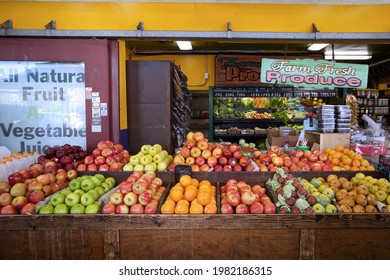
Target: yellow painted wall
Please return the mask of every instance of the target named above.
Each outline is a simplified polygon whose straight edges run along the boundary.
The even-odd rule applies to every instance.
[[[234,31],[298,32],[312,32],[311,24],[316,23],[318,28],[323,32],[388,32],[390,28],[388,17],[390,13],[390,5],[311,5],[255,4],[197,3],[168,3],[154,2],[148,3],[132,2],[0,2],[0,23],[11,18],[16,29],[41,29],[54,18],[57,22],[57,29],[82,30],[135,30],[138,23],[144,21],[146,30],[191,30],[214,31],[226,31],[227,22],[231,22]]]

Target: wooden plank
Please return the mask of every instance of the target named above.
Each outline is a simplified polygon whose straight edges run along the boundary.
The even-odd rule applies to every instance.
[[[315,248],[315,259],[330,259],[339,260],[343,259],[346,260],[357,259],[361,260],[364,259],[369,260],[390,259],[390,243],[388,239],[390,235],[390,229],[366,229],[362,230],[356,229],[346,229],[322,229],[316,230],[316,235],[315,239],[316,243]]]
[[[119,234],[119,230],[115,229],[110,229],[112,230],[105,230],[104,233],[104,259],[109,260],[116,260],[120,259],[120,249]]]
[[[299,259],[306,260],[312,260],[314,259],[315,247],[315,230],[313,229],[301,229],[300,232],[300,248]]]
[[[215,230],[161,230],[157,231],[149,230],[144,231],[134,230],[121,230],[120,238],[121,259],[218,259],[222,260],[247,259],[298,259],[299,249],[299,230],[293,230]]]
[[[53,229],[45,231],[1,231],[0,238],[0,259],[18,259],[20,260],[31,259],[103,259],[103,240],[102,233],[97,231],[79,230]]]

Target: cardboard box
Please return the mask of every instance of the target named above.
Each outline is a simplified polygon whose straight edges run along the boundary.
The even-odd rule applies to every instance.
[[[347,148],[351,147],[350,146],[350,133],[322,133],[307,131],[305,131],[305,136],[304,136],[309,142],[310,146],[315,146],[313,145],[318,144],[319,150],[323,152],[326,148],[330,148],[333,149],[337,147],[335,146],[341,145]]]
[[[278,129],[267,129],[267,140],[271,146],[277,146],[281,147],[284,146],[286,141],[288,141],[290,147],[295,147],[297,143],[299,135],[298,135],[297,131],[293,130],[290,132],[288,137],[280,137],[280,130]]]

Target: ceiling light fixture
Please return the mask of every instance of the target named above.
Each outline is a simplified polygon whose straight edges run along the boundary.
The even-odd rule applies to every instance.
[[[316,43],[311,45],[308,48],[309,51],[318,51],[324,48],[330,44],[324,43]]]
[[[180,50],[192,50],[192,46],[190,41],[176,41],[177,44]]]
[[[367,60],[372,58],[372,56],[370,55],[339,55],[335,54],[334,57],[335,60]],[[325,59],[327,60],[331,60],[333,59],[332,55],[325,55]]]

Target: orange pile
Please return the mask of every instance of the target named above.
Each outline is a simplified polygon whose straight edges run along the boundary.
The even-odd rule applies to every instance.
[[[345,170],[358,171],[364,171],[371,170],[369,171],[375,170],[374,166],[371,166],[367,159],[364,159],[361,154],[356,153],[352,150],[346,148],[340,145],[338,145],[335,149],[327,148],[325,152],[329,161],[334,165],[332,169],[334,171],[339,171],[343,169]]]
[[[161,208],[161,214],[217,214],[216,195],[216,187],[211,184],[208,180],[202,180],[200,183],[196,178],[192,178],[188,175],[183,175],[177,184],[172,187],[164,203]]]

